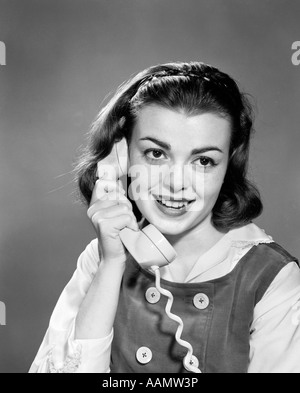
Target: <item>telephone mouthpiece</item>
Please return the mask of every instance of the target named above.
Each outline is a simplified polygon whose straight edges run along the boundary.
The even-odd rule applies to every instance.
[[[145,268],[149,268],[154,265],[160,267],[167,265],[175,260],[177,256],[176,252],[167,240],[156,227],[150,224],[136,232],[129,228],[125,228],[120,231],[120,236],[121,240],[129,252],[140,265]]]

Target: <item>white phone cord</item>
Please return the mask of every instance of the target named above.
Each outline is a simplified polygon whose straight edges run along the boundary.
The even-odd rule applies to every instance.
[[[193,349],[190,343],[186,341],[181,339],[181,337],[183,330],[183,323],[182,319],[178,316],[171,312],[171,308],[173,304],[174,298],[171,292],[165,289],[160,286],[160,272],[158,266],[152,266],[151,268],[155,274],[155,279],[156,277],[155,284],[157,289],[160,293],[168,298],[168,300],[165,309],[166,313],[170,319],[174,320],[179,325],[175,334],[175,338],[178,343],[182,346],[188,349],[188,352],[183,361],[186,369],[194,373],[201,373],[201,370],[191,364],[192,357],[193,353]]]

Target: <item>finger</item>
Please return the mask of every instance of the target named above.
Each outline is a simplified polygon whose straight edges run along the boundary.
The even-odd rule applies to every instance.
[[[126,214],[128,215],[123,215],[118,217],[114,219],[112,223],[113,227],[117,230],[121,230],[125,228],[126,227],[131,229],[135,231],[139,231],[139,227],[135,217],[134,215],[130,215]],[[125,227],[124,225],[125,223]]]
[[[105,194],[100,198],[94,198],[94,196],[91,200],[90,207],[94,204],[97,203],[98,206],[101,207],[99,203],[97,202],[99,202],[103,203],[103,207],[112,206],[112,205],[124,203],[129,205],[132,209],[132,205],[128,198],[122,193],[121,194],[117,188],[116,190],[110,193],[106,194]]]
[[[131,215],[133,219],[135,216],[132,210],[128,204],[122,204],[124,203],[113,206],[112,206],[106,209],[103,209],[102,214],[103,217],[106,218],[111,218],[124,215],[125,214]]]
[[[104,195],[111,192],[115,191],[115,190],[120,188],[119,183],[113,180],[110,180],[106,179],[104,180],[98,180],[96,181],[94,189],[95,193],[97,199],[99,199]]]
[[[90,219],[96,212],[101,212],[108,208],[112,207],[110,206],[118,205],[118,201],[102,200],[96,200],[95,202],[91,204],[87,210],[87,214]]]
[[[114,217],[108,218],[104,218],[102,214],[98,211],[93,215],[91,219],[94,226],[95,226],[102,236],[104,236],[115,233],[121,230],[126,227],[127,227],[135,231],[139,231],[139,227],[135,217],[133,215],[124,213],[123,214],[119,214]]]
[[[103,212],[116,206],[116,207],[119,206],[123,205],[127,206],[128,210],[131,211],[133,210],[133,207],[130,201],[126,198],[121,200],[115,199],[116,200],[104,199],[102,198],[101,200],[97,200],[88,208],[87,213],[88,217],[91,218],[91,217],[94,213],[98,211],[102,211]]]
[[[113,195],[109,195],[114,192],[118,192],[120,194],[125,194],[125,192],[120,186],[118,182],[111,180],[97,180],[94,187],[90,204],[92,204],[98,199],[102,199],[104,196],[106,200],[108,194],[109,198],[113,198]]]
[[[99,179],[116,179],[118,175],[118,171],[116,167],[111,163],[103,164],[103,161],[99,161],[97,164],[97,175]]]

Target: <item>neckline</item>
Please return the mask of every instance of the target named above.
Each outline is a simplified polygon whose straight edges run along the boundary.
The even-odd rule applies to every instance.
[[[261,243],[271,243],[275,241],[272,238],[266,234],[264,230],[258,227],[252,222],[250,222],[243,226],[229,230],[212,246],[200,256],[196,260],[193,266],[183,282],[174,281],[173,282],[169,271],[166,278],[161,278],[162,282],[179,284],[186,285],[198,284],[198,282],[190,282],[206,271],[216,267],[221,261],[226,259],[234,248],[244,249],[245,247],[256,246]],[[235,267],[239,266],[239,261],[234,268],[229,273],[211,280],[201,281],[201,283],[206,283],[221,279],[226,276],[235,271]],[[140,228],[147,222],[144,217],[140,222]],[[149,270],[141,268],[145,273]],[[166,272],[168,271],[168,267],[166,267]],[[246,256],[248,252],[243,255]],[[149,271],[150,275],[153,274]]]
[[[257,247],[253,247],[245,253],[233,269],[228,273],[223,276],[219,277],[215,279],[199,282],[193,283],[183,283],[170,281],[165,279],[161,278],[161,283],[167,287],[188,288],[194,288],[206,286],[218,283],[224,281],[228,280],[235,275],[236,271],[238,271],[248,258],[253,254]],[[141,272],[143,275],[155,280],[155,274],[148,270],[144,268],[131,256],[129,259],[135,269]]]
[[[212,254],[217,252],[216,251],[226,242],[231,244],[232,240],[230,236],[232,231],[233,230],[229,230],[225,233],[222,234],[224,235],[215,242],[210,248],[206,250],[203,254],[196,258],[195,262],[188,274],[186,278],[186,280],[190,280],[193,275],[197,269],[197,266],[199,266],[199,262],[202,263],[201,261],[209,260]],[[141,230],[144,226],[149,224],[149,223],[144,217],[140,220],[139,225],[139,226]],[[202,267],[204,264],[203,262]]]
[[[221,258],[221,254],[222,256],[222,260],[225,256],[226,253],[227,255],[229,251],[230,250],[223,247],[225,243],[228,243],[228,247],[229,249],[231,241],[229,235],[230,231],[226,232],[221,238],[206,251],[200,256],[197,259],[195,263],[186,278],[186,280],[190,280],[195,274],[200,264],[203,272],[205,271],[205,267],[209,269],[216,265],[220,263],[219,258],[213,265],[209,262],[214,254],[218,253]]]

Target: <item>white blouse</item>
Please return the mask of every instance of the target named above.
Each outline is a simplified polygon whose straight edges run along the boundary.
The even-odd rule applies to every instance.
[[[75,321],[79,308],[99,267],[98,240],[94,239],[79,257],[75,273],[63,291],[51,316],[49,327],[29,372],[34,373],[110,373],[110,355],[113,336],[113,329],[107,337],[101,339],[79,340],[74,340]],[[249,373],[300,373],[300,270],[296,263],[292,262],[282,269],[272,283],[261,300],[254,309],[254,319],[251,327]],[[199,258],[184,282],[191,283],[203,282],[221,277],[229,273],[237,264],[242,257],[255,245],[262,243],[270,243],[274,240],[255,224],[251,223],[241,228],[231,230],[225,235],[211,248]],[[161,268],[161,277],[167,280],[172,281],[168,266]]]

